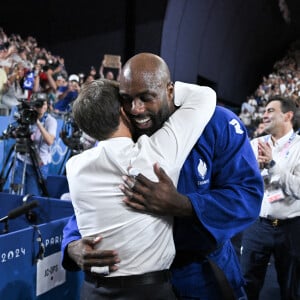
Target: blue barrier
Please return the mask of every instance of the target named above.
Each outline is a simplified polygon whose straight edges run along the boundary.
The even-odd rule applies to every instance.
[[[15,140],[10,138],[7,138],[3,137],[4,132],[8,127],[9,124],[15,121],[12,116],[0,116],[0,136],[4,138],[5,139],[0,139],[0,172],[2,172],[3,170],[3,175],[6,175],[6,172],[11,161],[10,159],[7,165],[7,167],[4,171],[4,169],[5,162],[11,149],[14,144]],[[8,190],[9,186],[8,180],[3,189],[4,190]]]
[[[49,167],[49,175],[63,175],[65,170],[65,164],[70,155],[71,152],[67,146],[65,145],[60,137],[60,134],[64,126],[64,120],[62,119],[57,118],[57,137],[54,143],[51,148],[52,161]]]
[[[9,146],[13,144],[13,141],[8,141],[4,139],[0,139],[0,171],[2,168],[3,164],[6,157],[6,155],[5,154],[10,150],[7,148],[11,148]],[[8,116],[0,116],[0,136],[3,136],[3,132],[6,130],[10,120],[10,117]]]
[[[58,199],[60,199],[61,195],[70,191],[69,190],[67,179],[66,176],[62,175],[49,175],[47,178],[46,182],[46,186],[50,197]]]
[[[35,215],[35,223],[32,224],[27,216],[23,215],[8,221],[8,233],[0,234],[0,254],[1,258],[0,269],[0,299],[19,300],[30,300],[35,299],[42,300],[79,299],[79,293],[82,281],[82,272],[67,272],[61,266],[61,254],[60,252],[63,228],[68,220],[69,216],[73,214],[73,207],[69,201],[64,201],[51,198],[31,197],[28,201],[37,201],[40,205],[33,209],[31,215]],[[8,212],[17,207],[23,205],[22,196],[0,193],[0,209],[1,217],[7,216]],[[4,224],[0,222],[0,230],[4,229]],[[44,249],[42,246],[41,241],[44,243]]]

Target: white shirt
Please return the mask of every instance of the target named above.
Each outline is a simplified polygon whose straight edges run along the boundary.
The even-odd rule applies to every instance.
[[[280,201],[269,202],[265,193],[262,203],[260,214],[261,217],[274,219],[276,218],[281,219],[292,218],[300,215],[300,136],[296,134],[291,130],[290,132],[278,140],[273,144],[269,135],[254,139],[251,143],[256,156],[257,156],[257,151],[258,139],[269,143],[272,149],[272,155],[273,159],[276,163],[275,166],[266,171],[266,169],[262,170],[262,175],[267,174],[271,175],[271,181],[278,181],[281,188],[284,194],[284,199]]]
[[[98,248],[103,249],[117,249],[121,261],[118,270],[108,276],[119,276],[145,273],[169,268],[173,260],[175,253],[172,231],[172,218],[156,216],[146,213],[137,212],[125,205],[121,200],[125,197],[118,186],[123,183],[121,176],[128,173],[128,167],[131,166],[139,171],[152,180],[158,181],[153,171],[153,163],[158,162],[177,185],[180,170],[187,156],[213,114],[216,101],[216,94],[211,88],[176,82],[175,87],[175,104],[181,107],[175,111],[162,128],[150,137],[142,135],[135,144],[130,138],[124,137],[114,138],[102,141],[97,146],[71,158],[67,163],[66,167],[70,193],[76,216],[79,230],[82,236],[100,234],[103,238]]]

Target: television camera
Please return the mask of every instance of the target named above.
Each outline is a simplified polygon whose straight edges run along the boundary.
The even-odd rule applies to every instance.
[[[30,126],[36,123],[38,116],[38,114],[35,108],[39,108],[43,106],[44,101],[47,101],[47,95],[43,93],[37,93],[32,95],[30,102],[25,99],[19,99],[20,104],[17,106],[17,110],[14,115],[15,122],[8,125],[7,129],[3,132],[2,139],[13,138],[20,139],[25,138],[29,138],[31,133],[30,130]]]

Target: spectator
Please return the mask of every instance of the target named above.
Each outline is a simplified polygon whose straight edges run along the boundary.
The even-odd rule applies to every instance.
[[[4,91],[6,86],[7,86],[7,75],[5,70],[0,64],[0,105],[1,111],[0,115],[8,115],[9,113],[9,109],[6,105],[2,104],[2,95]],[[0,46],[1,48],[1,44]]]
[[[114,68],[110,66],[107,66],[107,63],[105,59],[103,59],[99,71],[100,78],[106,78],[106,79],[119,81],[120,77],[121,67],[122,67],[121,62],[118,62],[118,66]]]
[[[53,68],[51,68],[46,57],[44,56],[39,56],[36,61],[34,71],[34,83],[33,92],[48,93],[51,91],[56,91],[57,87],[55,81],[53,77]]]
[[[254,130],[253,138],[256,138],[261,136],[265,134],[265,124],[266,123],[260,122],[257,127],[255,131]]]
[[[73,74],[69,76],[68,80],[68,84],[65,86],[60,86],[58,90],[58,97],[57,95],[58,100],[54,105],[54,112],[59,113],[68,112],[71,110],[71,106],[72,102],[76,99],[80,90],[79,80],[80,82],[79,75]]]
[[[4,87],[4,92],[2,98],[2,103],[6,105],[10,110],[20,103],[19,100],[26,99],[28,99],[28,89],[27,91],[24,87],[25,73],[24,65],[23,67],[22,63],[17,63],[11,70],[8,75],[8,79],[6,85],[6,87]]]
[[[299,288],[299,278],[293,277],[293,281],[288,282],[290,268],[292,269],[299,268],[299,257],[300,235],[294,231],[300,226],[300,137],[293,131],[293,121],[296,111],[296,106],[291,99],[276,96],[268,100],[263,118],[267,135],[254,139],[251,143],[261,169],[261,173],[264,179],[265,191],[259,217],[254,224],[243,232],[241,263],[243,273],[246,280],[246,289],[249,300],[259,299],[259,294],[262,288],[270,256],[274,255],[277,277],[280,288],[281,299],[297,299],[288,296],[292,286],[297,283]],[[294,237],[289,244],[285,240],[290,236]]]
[[[89,75],[92,77],[94,78],[92,79],[98,79],[97,76],[97,72],[94,66],[91,66],[88,74]]]

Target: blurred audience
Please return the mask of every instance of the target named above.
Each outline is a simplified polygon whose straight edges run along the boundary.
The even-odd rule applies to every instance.
[[[69,76],[64,63],[64,58],[53,54],[49,51],[39,46],[36,39],[32,36],[22,39],[20,35],[16,34],[7,35],[1,27],[0,29],[0,113],[3,114],[2,108],[6,109],[7,113],[17,104],[19,99],[30,99],[32,92],[42,92],[48,94],[49,100],[50,110],[57,113],[70,111],[70,103],[76,98],[82,84],[98,78],[104,78],[112,80],[118,80],[122,64],[119,56],[115,55],[105,55],[100,66],[98,75],[95,67],[91,66],[87,73],[72,74],[73,78],[76,76],[76,80],[67,80]],[[257,136],[257,128],[260,123],[265,110],[265,104],[271,96],[279,95],[293,99],[299,108],[300,102],[300,40],[293,43],[289,48],[285,56],[274,63],[273,72],[267,76],[263,76],[261,83],[252,95],[251,95],[242,103],[239,116],[247,128],[249,137],[252,138]],[[299,129],[299,125],[295,124],[295,130]]]
[[[45,93],[48,98],[49,109],[58,119],[63,113],[71,111],[71,104],[76,98],[80,90],[81,85],[92,80],[102,77],[117,81],[121,67],[120,56],[105,55],[101,65],[99,74],[94,66],[91,66],[87,73],[77,73],[69,75],[65,67],[65,59],[57,55],[53,55],[49,50],[39,46],[37,40],[32,36],[22,39],[20,35],[14,34],[7,35],[1,27],[0,30],[0,115],[9,115],[10,111],[23,99],[29,101],[32,93]],[[107,61],[112,57],[117,58],[117,65],[111,66],[111,61]]]
[[[239,116],[247,128],[249,137],[251,138],[256,137],[256,130],[262,119],[265,109],[265,105],[270,97],[277,96],[289,97],[295,102],[298,108],[300,104],[300,40],[293,43],[288,50],[286,54],[282,59],[275,62],[272,73],[267,76],[264,76],[261,83],[254,93],[254,94],[248,97],[247,101],[242,103]],[[299,128],[299,120],[297,125],[296,123],[298,118],[295,118],[295,126]]]
[[[9,69],[7,75],[7,80],[3,87],[2,102],[10,111],[14,106],[18,105],[20,100],[29,98],[28,97],[28,92],[27,88],[25,84],[25,77],[26,69],[25,69],[23,64],[19,62],[20,63],[15,63],[12,68]]]

